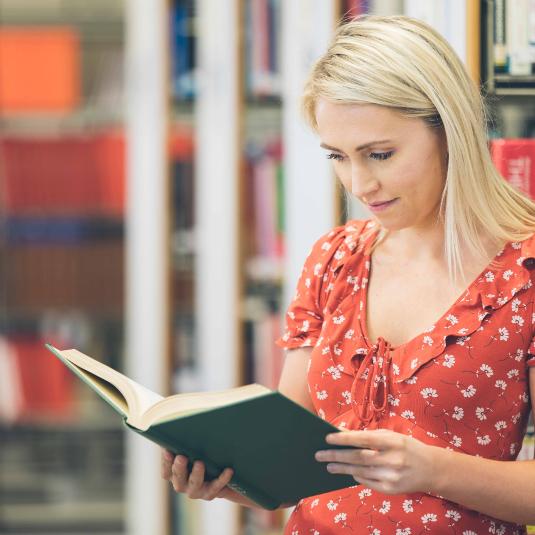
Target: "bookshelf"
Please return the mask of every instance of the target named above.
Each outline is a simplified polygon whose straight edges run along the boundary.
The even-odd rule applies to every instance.
[[[82,2],[26,1],[0,0],[0,45],[2,60],[0,67],[0,177],[1,193],[0,244],[1,257],[0,344],[0,407],[0,532],[5,533],[48,533],[71,532],[116,533],[123,530],[125,508],[122,485],[125,472],[123,433],[117,421],[93,402],[44,354],[43,341],[78,347],[102,356],[110,365],[121,367],[124,342],[123,322],[124,232],[124,148],[120,59],[124,48],[123,2],[95,0],[89,8]]]

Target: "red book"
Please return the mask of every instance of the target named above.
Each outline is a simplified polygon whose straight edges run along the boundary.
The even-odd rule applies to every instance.
[[[535,139],[495,139],[490,141],[490,147],[492,158],[496,167],[502,176],[513,186],[532,198],[535,198]]]

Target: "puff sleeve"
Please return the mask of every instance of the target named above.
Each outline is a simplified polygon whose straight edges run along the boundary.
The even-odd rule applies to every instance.
[[[314,346],[319,339],[323,323],[325,302],[334,285],[334,280],[341,265],[341,260],[346,256],[344,250],[346,234],[346,226],[338,226],[316,241],[306,259],[300,275],[294,297],[287,310],[285,320],[285,328],[283,336],[277,340],[276,344],[285,349],[291,349]]]

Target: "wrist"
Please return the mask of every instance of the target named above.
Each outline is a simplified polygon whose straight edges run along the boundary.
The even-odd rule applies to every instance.
[[[453,468],[452,469],[451,457],[456,454],[450,449],[435,446],[431,446],[431,468],[430,487],[428,493],[434,495],[442,497],[447,491],[449,475]]]

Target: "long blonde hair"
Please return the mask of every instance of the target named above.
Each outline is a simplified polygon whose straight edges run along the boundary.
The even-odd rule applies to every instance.
[[[312,128],[316,130],[315,105],[319,97],[335,102],[371,104],[389,107],[409,117],[419,117],[432,128],[442,128],[447,139],[448,159],[447,174],[438,216],[444,225],[444,254],[447,261],[450,279],[455,282],[460,274],[464,280],[463,259],[463,246],[482,258],[488,258],[481,237],[482,230],[497,244],[526,240],[535,230],[535,203],[504,180],[493,165],[488,148],[486,134],[486,113],[481,95],[454,50],[442,36],[424,22],[404,16],[385,16],[364,15],[340,25],[327,52],[315,63],[306,83],[302,101],[302,107],[305,118]],[[387,235],[384,230],[378,234],[376,243]]]

